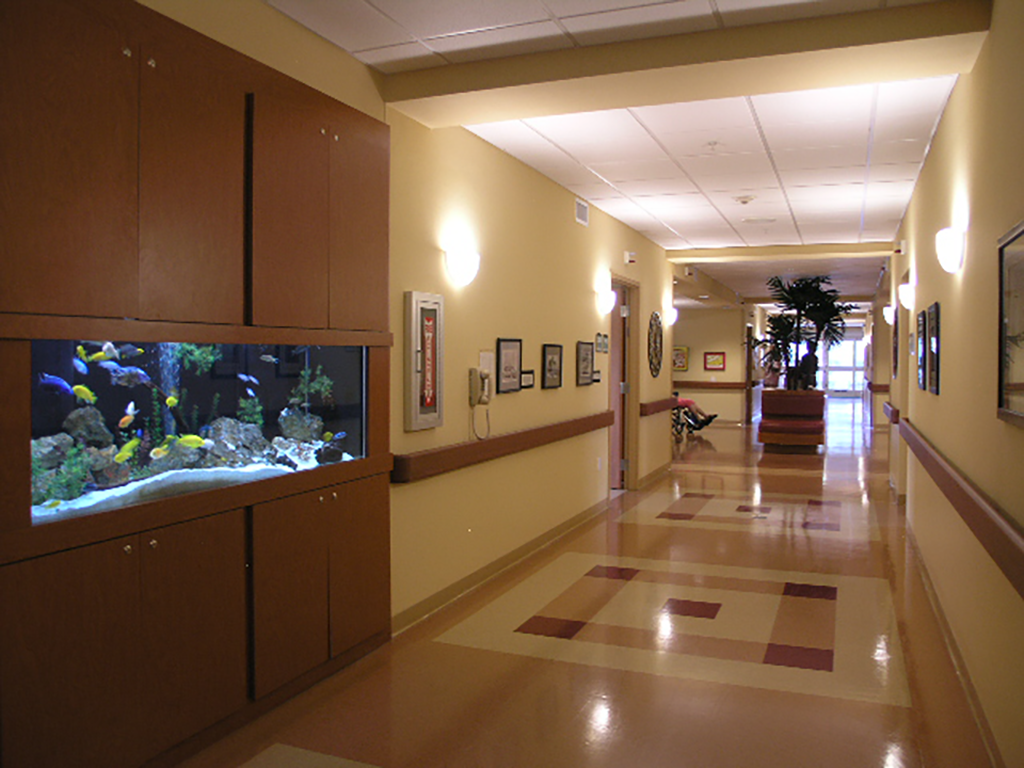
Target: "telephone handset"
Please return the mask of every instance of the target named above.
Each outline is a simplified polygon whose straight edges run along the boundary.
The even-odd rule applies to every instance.
[[[469,373],[469,400],[470,406],[483,405],[489,404],[491,391],[490,371],[474,368],[470,368]]]

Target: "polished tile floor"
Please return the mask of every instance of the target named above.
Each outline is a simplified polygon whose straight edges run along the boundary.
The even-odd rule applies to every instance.
[[[757,768],[969,768],[991,765],[925,591],[901,512],[888,491],[886,434],[864,427],[859,401],[829,401],[826,450],[820,455],[766,454],[742,427],[713,425],[678,447],[671,473],[651,487],[614,497],[606,513],[396,638],[391,644],[191,759],[188,768],[330,768],[422,766]]]

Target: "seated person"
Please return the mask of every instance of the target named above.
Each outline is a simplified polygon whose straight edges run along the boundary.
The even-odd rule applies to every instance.
[[[718,414],[708,414],[699,407],[694,400],[676,396],[677,402],[677,406],[689,411],[694,417],[694,428],[700,429],[709,424],[716,419]]]

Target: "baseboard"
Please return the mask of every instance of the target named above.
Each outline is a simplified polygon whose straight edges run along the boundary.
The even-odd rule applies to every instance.
[[[392,620],[393,635],[397,635],[467,593],[477,588],[517,563],[589,521],[609,508],[609,500],[605,499],[485,566],[394,616]]]
[[[672,465],[671,459],[670,461],[650,472],[638,481],[638,490],[642,489],[659,479],[663,475],[669,472]]]

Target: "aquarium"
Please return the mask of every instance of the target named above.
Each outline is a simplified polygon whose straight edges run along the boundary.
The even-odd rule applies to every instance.
[[[153,343],[118,340],[33,340],[32,345],[32,519],[35,524],[111,510],[186,493],[290,474],[365,456],[365,350],[361,347],[236,344]]]

